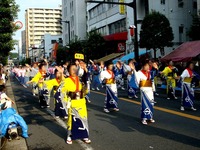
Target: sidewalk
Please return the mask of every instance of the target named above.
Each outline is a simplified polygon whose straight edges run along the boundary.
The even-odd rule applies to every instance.
[[[5,145],[2,149],[3,150],[28,150],[27,146],[26,141],[24,138],[20,137],[20,140],[13,140],[9,142],[8,140]],[[15,101],[15,99],[12,88],[10,80],[10,78],[7,82],[6,87],[7,94],[11,99]],[[17,110],[17,105],[16,107],[15,103],[13,107]]]

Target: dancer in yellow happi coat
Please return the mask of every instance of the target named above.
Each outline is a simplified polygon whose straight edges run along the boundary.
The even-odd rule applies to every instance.
[[[89,133],[87,117],[87,112],[85,96],[86,94],[86,89],[79,80],[79,78],[77,75],[77,68],[75,64],[70,64],[68,67],[68,71],[70,75],[68,78],[64,79],[64,83],[62,89],[62,99],[67,103],[68,113],[68,119],[67,123],[68,127],[68,132],[67,141],[65,141],[69,144],[72,144],[72,140],[81,139],[86,143],[88,144],[91,143],[91,142],[88,137],[89,137]]]
[[[35,75],[31,81],[27,82],[27,84],[32,84],[30,83],[37,85],[39,90],[39,94],[40,106],[42,108],[48,107],[47,103],[42,93],[43,85],[43,83],[48,75],[47,76],[46,68],[46,64],[47,63],[43,62],[39,64],[39,72]]]
[[[168,66],[166,67],[165,68],[165,69],[160,73],[166,77],[167,85],[167,95],[168,95],[167,99],[177,99],[177,97],[175,95],[176,79],[178,79],[177,74],[178,71],[176,67],[173,66],[173,62],[171,61],[170,61]]]
[[[54,113],[55,111],[55,117],[57,118],[61,117],[67,119],[67,115],[66,110],[67,112],[66,103],[63,103],[62,99],[61,101],[61,93],[62,83],[61,85],[62,77],[62,72],[61,72],[56,69],[55,70],[55,79],[48,80],[44,81],[43,85],[44,95],[46,95],[48,100],[47,103],[48,105],[50,102],[50,94],[53,88],[54,90],[55,106]]]

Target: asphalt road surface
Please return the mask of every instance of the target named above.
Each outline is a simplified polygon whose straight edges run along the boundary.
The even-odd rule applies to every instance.
[[[104,98],[105,98],[104,90],[97,92],[96,91],[91,93],[91,102],[88,106],[89,123],[90,133],[90,139],[92,140],[92,144],[88,145],[79,140],[73,142],[73,145],[68,145],[65,143],[66,135],[66,125],[64,119],[55,119],[53,111],[53,99],[51,102],[51,107],[48,109],[40,109],[37,97],[32,96],[30,88],[26,89],[18,83],[18,82],[15,78],[11,78],[11,82],[15,98],[19,113],[26,121],[29,127],[29,137],[27,140],[27,145],[30,150],[65,150],[63,149],[72,150],[147,150],[151,149],[158,150],[200,150],[200,102],[196,101],[196,108],[199,109],[195,112],[188,110],[184,112],[179,111],[180,104],[180,100],[166,100],[165,95],[163,91],[159,91],[160,96],[155,98],[157,102],[155,109],[154,116],[156,123],[145,126],[140,123],[140,110],[139,99],[129,100],[131,99],[126,98],[126,91],[120,91],[119,94],[120,99],[119,104],[120,112],[112,112],[106,115],[103,111]]]

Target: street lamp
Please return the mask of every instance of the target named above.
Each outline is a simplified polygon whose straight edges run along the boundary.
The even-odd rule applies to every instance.
[[[136,0],[132,0],[134,1],[129,3],[119,2],[110,2],[103,0],[105,1],[99,1],[85,0],[86,3],[91,3],[106,4],[110,4],[123,5],[128,6],[132,8],[133,8],[134,12],[133,10],[134,14],[134,18],[135,30],[135,35],[134,46],[135,52],[134,50],[135,54],[135,57],[136,61],[139,61],[139,56],[138,41],[138,33],[137,29],[138,31],[137,20],[137,11]]]
[[[70,45],[70,40],[71,42],[70,37],[70,21],[64,21],[60,20],[61,24],[62,22],[68,24],[68,31],[69,39],[69,43]]]

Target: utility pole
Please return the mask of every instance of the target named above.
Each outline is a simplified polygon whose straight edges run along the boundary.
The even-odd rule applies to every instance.
[[[60,20],[61,24],[62,22],[68,24],[68,30],[69,42],[68,44],[70,45],[70,40],[71,42],[70,35],[70,21],[64,21]]]
[[[134,16],[135,32],[134,48],[135,58],[136,61],[139,62],[139,56],[138,41],[138,32],[137,17],[137,3],[136,1],[138,0],[133,0],[133,2],[127,3],[114,2],[110,2],[103,0],[105,1],[97,1],[88,0],[84,1],[87,3],[91,3],[106,4],[110,4],[123,5],[128,6],[132,8],[133,8]]]

